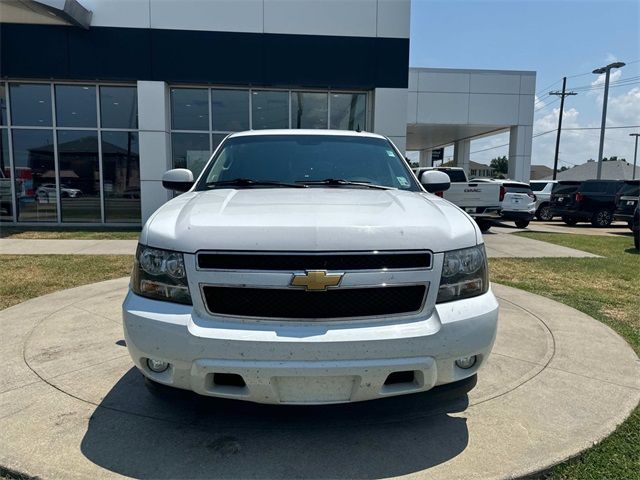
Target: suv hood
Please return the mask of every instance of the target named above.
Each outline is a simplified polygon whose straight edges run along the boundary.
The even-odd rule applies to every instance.
[[[202,250],[348,251],[426,249],[438,252],[476,245],[482,239],[472,219],[452,204],[436,196],[406,191],[344,188],[315,188],[299,189],[253,188],[249,189],[215,189],[210,191],[185,193],[165,204],[149,219],[140,237],[142,243],[154,247],[191,253]]]

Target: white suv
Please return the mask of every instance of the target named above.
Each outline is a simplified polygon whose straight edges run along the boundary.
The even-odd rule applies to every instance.
[[[222,142],[195,183],[190,170],[169,170],[162,181],[167,188],[187,192],[169,201],[150,217],[141,234],[129,291],[123,306],[126,343],[134,363],[157,391],[159,384],[190,390],[206,395],[266,403],[315,404],[359,401],[424,391],[438,385],[456,383],[472,386],[477,370],[485,363],[495,340],[499,306],[490,288],[482,234],[468,215],[447,201],[424,191],[395,146],[385,137],[368,133],[310,130],[275,130],[234,133]],[[428,191],[445,191],[450,181],[443,172],[430,172],[421,178]]]

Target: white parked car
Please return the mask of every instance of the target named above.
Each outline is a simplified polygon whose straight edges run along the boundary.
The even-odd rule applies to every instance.
[[[324,130],[276,130],[235,133],[224,139],[195,183],[189,169],[169,170],[162,183],[171,190],[186,191],[159,208],[146,223],[141,234],[128,294],[122,307],[126,341],[131,357],[154,391],[169,385],[207,395],[272,404],[318,404],[360,401],[425,391],[440,385],[456,383],[467,390],[474,384],[476,372],[488,359],[496,334],[498,304],[490,288],[482,234],[471,218],[453,204],[426,191],[444,191],[450,179],[440,171],[423,175],[421,186],[396,147],[385,137],[367,133]]]
[[[492,183],[500,186],[501,197],[501,201],[499,213],[501,220],[514,221],[517,228],[526,228],[535,215],[536,205],[536,196],[528,184],[507,179],[488,179],[484,178],[475,180],[476,182],[485,183]]]
[[[557,182],[556,180],[532,180],[530,183],[531,188],[536,197],[536,210],[535,215],[538,220],[545,221],[551,221],[553,218],[550,201],[553,187]]]
[[[37,199],[43,201],[53,201],[56,197],[56,183],[49,183],[47,184],[43,184],[38,187],[35,193]],[[60,184],[61,198],[77,198],[82,195],[82,191],[78,189],[70,187],[64,184]]]

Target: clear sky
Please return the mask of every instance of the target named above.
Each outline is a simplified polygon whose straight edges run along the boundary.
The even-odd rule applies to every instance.
[[[567,88],[577,90],[579,95],[566,98],[563,128],[600,127],[603,81],[590,71],[613,61],[624,61],[628,65],[612,73],[607,126],[640,125],[640,0],[596,0],[592,1],[564,0],[412,0],[410,66],[421,67],[532,70],[537,72],[537,99],[533,135],[558,127],[559,97],[549,97],[548,91],[561,89],[561,78],[567,75]],[[561,135],[560,165],[572,166],[598,156],[599,130],[567,130]],[[604,155],[624,157],[629,161],[633,161],[633,139],[628,133],[640,133],[640,126],[632,129],[607,129]],[[492,157],[508,154],[508,147],[488,148],[508,143],[508,136],[503,134],[472,141],[472,160],[487,163]],[[550,133],[533,139],[532,164],[552,165],[556,134]],[[452,148],[447,148],[445,155],[452,156]]]

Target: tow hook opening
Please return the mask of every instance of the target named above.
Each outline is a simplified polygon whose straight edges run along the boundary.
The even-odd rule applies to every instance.
[[[213,380],[214,386],[237,387],[242,388],[246,386],[246,384],[242,376],[237,374],[227,373],[214,373]]]
[[[393,385],[410,383],[414,383],[415,377],[415,371],[399,371],[397,372],[393,372],[387,376],[386,381],[385,379],[384,385]]]

